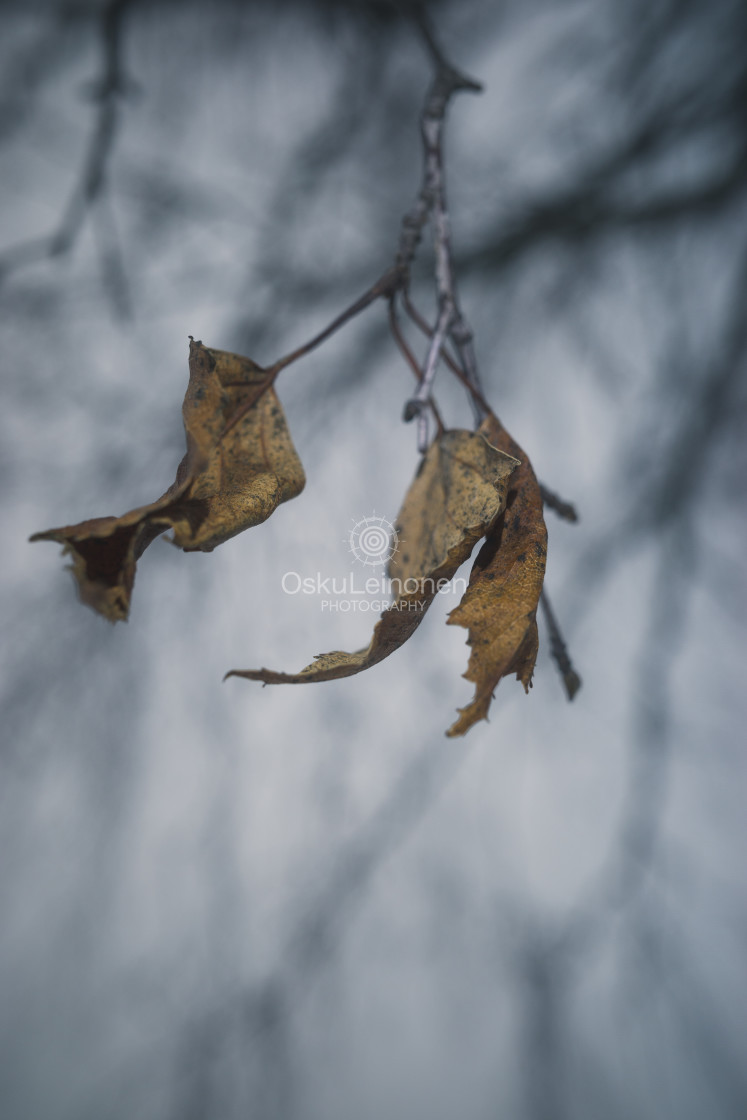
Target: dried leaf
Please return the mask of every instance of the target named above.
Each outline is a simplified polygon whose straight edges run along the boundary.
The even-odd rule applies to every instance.
[[[544,578],[547,541],[540,488],[528,458],[494,416],[490,414],[479,429],[492,445],[520,460],[521,464],[511,476],[505,511],[493,527],[475,560],[468,588],[459,605],[449,615],[448,624],[465,626],[469,631],[470,658],[465,678],[476,685],[475,695],[448,732],[449,737],[463,735],[479,720],[486,718],[494,690],[502,677],[515,673],[527,692],[530,686],[538,648],[536,613]]]
[[[432,442],[408,491],[395,526],[401,545],[390,561],[389,574],[397,594],[391,606],[381,615],[368,648],[352,653],[337,651],[320,655],[297,675],[267,670],[233,670],[227,674],[271,684],[311,683],[351,676],[378,663],[402,645],[416,629],[440,587],[440,582],[449,580],[504,507],[509,476],[517,465],[516,461],[490,445],[480,434],[457,430],[443,433]]]
[[[189,360],[190,378],[182,409],[187,446],[173,485],[156,501],[119,517],[103,517],[33,535],[30,539],[59,541],[70,556],[81,600],[112,621],[127,619],[138,558],[157,536],[172,528],[174,544],[186,551],[209,551],[247,528],[265,521],[279,504],[299,494],[305,483],[304,471],[291,440],[281,406],[273,389],[267,387],[236,424],[223,434],[231,417],[256,394],[266,378],[265,372],[246,357],[207,348],[192,339]]]

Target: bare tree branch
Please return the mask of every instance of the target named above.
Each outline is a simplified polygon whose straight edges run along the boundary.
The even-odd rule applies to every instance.
[[[546,589],[543,587],[540,598],[542,608],[550,636],[551,654],[555,661],[563,682],[569,702],[573,700],[581,685],[581,679],[573,666],[561,631],[549,599]]]
[[[124,20],[131,0],[109,0],[101,13],[100,40],[102,59],[102,74],[90,87],[90,95],[97,105],[96,116],[77,182],[56,228],[48,235],[23,241],[0,252],[0,285],[13,273],[24,267],[42,260],[64,256],[72,249],[85,223],[87,215],[104,191],[107,173],[120,121],[121,101],[134,88],[125,73],[122,46]]]

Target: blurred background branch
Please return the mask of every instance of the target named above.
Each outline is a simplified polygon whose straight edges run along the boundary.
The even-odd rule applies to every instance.
[[[0,1112],[10,1120],[92,1116],[213,1118],[484,1117],[742,1120],[747,1104],[740,1050],[747,1010],[743,714],[745,401],[747,144],[745,122],[747,10],[738,0],[527,2],[353,3],[59,3],[3,5],[0,56],[2,447],[6,533],[0,797]],[[432,72],[415,24],[425,11],[444,56],[485,85],[481,97],[454,99],[444,140],[453,267],[487,398],[533,458],[549,509],[551,593],[585,687],[570,707],[551,676],[549,641],[529,700],[504,681],[487,724],[466,745],[441,738],[445,713],[465,701],[463,639],[432,612],[408,648],[364,678],[307,689],[226,696],[219,683],[227,663],[283,662],[309,630],[324,648],[357,648],[369,622],[282,594],[283,571],[346,573],[345,527],[375,509],[393,514],[418,458],[400,408],[425,326],[438,318],[434,246],[422,243],[394,341],[382,299],[279,383],[310,483],[296,508],[183,568],[154,543],[130,628],[114,635],[78,608],[49,556],[30,555],[24,539],[41,525],[138,504],[179,460],[187,334],[269,364],[320,329],[389,268],[400,222],[422,179],[418,118]],[[473,422],[457,376],[438,384],[444,424]]]

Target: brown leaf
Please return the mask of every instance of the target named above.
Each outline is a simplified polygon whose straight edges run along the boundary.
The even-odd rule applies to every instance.
[[[157,536],[172,528],[174,544],[186,551],[209,551],[247,528],[265,521],[279,504],[299,494],[305,483],[304,471],[291,440],[281,406],[272,387],[263,388],[266,372],[246,357],[207,348],[192,339],[189,360],[190,378],[182,409],[187,446],[173,485],[162,497],[119,518],[103,517],[33,535],[30,540],[52,540],[61,543],[70,555],[81,600],[112,621],[127,619],[138,557]],[[226,431],[228,423],[242,405],[246,405],[261,390],[261,394],[238,421]]]
[[[396,594],[392,604],[380,617],[368,648],[352,653],[336,651],[319,656],[299,673],[291,674],[264,669],[228,672],[227,676],[238,676],[271,684],[320,682],[354,675],[378,663],[402,645],[416,629],[441,585],[450,579],[504,507],[508,478],[518,463],[489,444],[480,434],[456,430],[443,433],[432,442],[408,491],[395,526],[401,545],[390,561],[389,572]]]
[[[449,737],[464,735],[478,720],[486,718],[494,690],[502,677],[515,672],[527,692],[530,686],[538,648],[536,613],[544,578],[547,540],[540,489],[529,459],[493,415],[489,415],[479,430],[493,446],[520,460],[521,464],[511,476],[505,511],[496,522],[475,560],[468,588],[459,605],[449,615],[448,624],[465,626],[470,632],[466,643],[472,648],[465,678],[476,685],[475,695],[448,732]]]

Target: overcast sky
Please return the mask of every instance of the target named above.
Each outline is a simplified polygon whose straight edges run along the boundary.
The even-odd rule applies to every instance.
[[[741,4],[434,3],[433,24],[451,61],[485,85],[482,95],[460,94],[448,112],[445,154],[455,260],[488,398],[548,486],[578,506],[577,526],[548,515],[548,588],[584,686],[568,704],[543,631],[533,690],[504,680],[486,722],[458,741],[443,735],[470,695],[464,630],[443,624],[458,597],[440,596],[412,640],[382,664],[352,679],[292,689],[221,678],[230,667],[299,670],[321,651],[364,647],[376,616],[284,591],[284,573],[324,579],[369,575],[349,551],[350,528],[373,515],[393,520],[419,461],[414,427],[400,420],[413,378],[388,333],[385,304],[376,304],[277,382],[308,483],[302,495],[212,554],[185,554],[158,539],[140,560],[129,623],[111,625],[78,602],[56,545],[26,543],[30,533],[149,503],[170,485],[184,448],[181,416],[190,336],[268,364],[317,332],[393,262],[400,222],[421,182],[419,115],[431,72],[416,31],[384,5],[5,5],[0,16],[0,352],[2,356],[3,643],[0,832],[0,1112],[19,1120],[460,1118],[737,1120],[747,1110],[744,678],[744,386],[747,163],[740,114],[745,88]],[[471,424],[463,390],[441,368],[435,390],[450,426]],[[428,235],[412,294],[431,321],[436,313]]]

